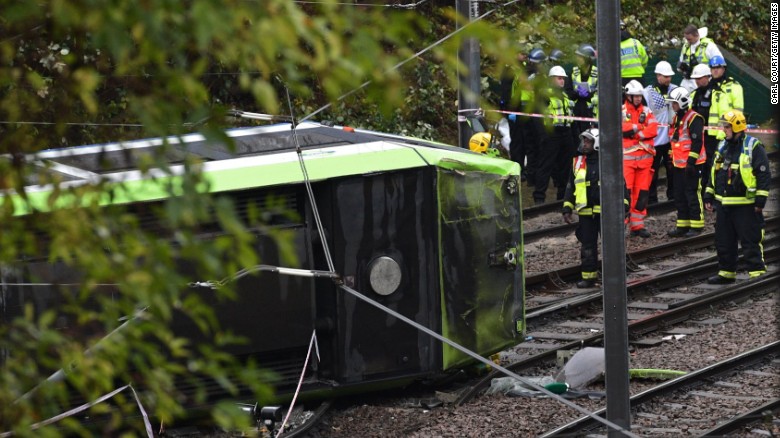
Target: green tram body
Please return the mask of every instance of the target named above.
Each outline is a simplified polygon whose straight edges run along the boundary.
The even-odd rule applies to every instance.
[[[524,283],[519,166],[514,162],[423,140],[303,122],[295,130],[335,266],[347,286],[485,357],[517,343],[524,331]],[[321,361],[308,374],[303,391],[321,395],[341,391],[363,391],[436,376],[473,363],[472,358],[339,289],[330,279],[287,276],[266,272],[237,279],[238,300],[213,304],[222,327],[250,341],[230,350],[234,354],[254,358],[281,376],[273,385],[281,399],[291,395],[303,366],[312,332],[316,329]],[[159,187],[167,179],[175,186],[184,154],[198,154],[203,161],[202,170],[212,194],[232,197],[237,206],[274,196],[296,211],[300,220],[277,224],[292,232],[299,265],[285,267],[328,271],[304,181],[290,124],[228,130],[236,148],[210,144],[199,134],[169,139],[170,173],[140,173],[128,157],[138,157],[166,143],[157,139],[44,151],[30,158],[47,162],[50,170],[66,176],[62,188],[108,179],[122,182],[128,189],[100,202],[135,205],[163,203],[168,195]],[[11,284],[29,282],[62,284],[72,279],[64,268],[41,260],[27,263],[20,278],[4,279],[0,323],[21,316],[25,303],[33,303],[38,311],[58,306],[56,289]],[[27,197],[37,212],[67,205],[48,205],[52,186],[27,186]],[[261,236],[256,247],[262,264],[279,266],[281,254],[271,238]],[[18,216],[29,214],[28,207],[13,193],[0,193],[0,197],[12,196]],[[382,284],[382,265],[395,267],[396,276]],[[189,337],[189,327],[173,327]],[[380,280],[376,289],[371,282],[372,273]],[[204,240],[220,235],[210,230]],[[205,280],[192,273],[192,282]]]

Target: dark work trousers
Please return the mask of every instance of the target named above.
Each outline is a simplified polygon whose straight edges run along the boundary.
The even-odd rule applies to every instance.
[[[598,272],[598,238],[600,231],[600,213],[593,215],[583,215],[579,216],[578,224],[575,232],[575,236],[581,244],[581,272],[586,273]]]
[[[546,136],[539,146],[538,154],[537,169],[535,177],[535,189],[533,193],[533,198],[536,203],[544,202],[547,189],[551,176],[557,189],[557,199],[563,199],[568,174],[571,170],[571,162],[574,155],[575,149],[571,132],[571,127],[555,127],[552,132],[548,132]]]
[[[526,175],[525,152],[525,132],[520,120],[516,119],[515,121],[509,121],[510,133],[511,140],[510,145],[510,158],[511,160],[520,164],[523,177]]]
[[[674,183],[674,179],[672,176],[672,170],[673,166],[670,151],[671,146],[669,142],[665,144],[655,146],[656,154],[652,165],[654,172],[649,191],[649,200],[651,204],[658,202],[657,185],[659,170],[662,166],[665,168],[666,180],[666,196],[669,201],[675,198]]]
[[[720,271],[736,272],[738,260],[738,239],[741,244],[744,262],[749,272],[765,271],[766,267],[763,257],[763,250],[762,245],[764,234],[765,221],[762,213],[756,213],[754,205],[750,204],[746,205],[724,206],[717,202],[715,203],[716,213],[715,240],[719,267]]]
[[[536,132],[535,124],[528,117],[518,118],[522,130],[524,143],[523,148],[525,163],[526,176],[529,186],[535,186],[536,174],[538,167],[538,162],[539,136]]]
[[[705,129],[704,142],[706,154],[706,159],[702,173],[702,190],[703,192],[706,188],[711,175],[712,164],[714,159],[715,152],[720,141],[716,138],[706,133]]]
[[[702,166],[697,166],[699,172],[695,175],[688,175],[684,168],[678,168],[674,167],[670,179],[674,179],[674,203],[677,210],[677,228],[688,228],[703,229],[703,208],[700,183],[701,177],[700,171]],[[691,226],[690,221],[700,221],[701,226]],[[679,226],[682,222],[683,226]]]

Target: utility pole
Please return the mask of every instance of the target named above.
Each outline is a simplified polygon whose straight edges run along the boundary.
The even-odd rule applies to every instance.
[[[478,99],[481,93],[480,74],[480,50],[478,41],[473,38],[468,38],[463,43],[459,51],[459,58],[462,65],[466,66],[467,71],[459,71],[458,110],[477,109]],[[459,147],[468,148],[469,140],[473,132],[466,118],[470,113],[459,111],[458,116],[459,138]],[[473,20],[479,16],[479,7],[478,1],[470,0],[456,0],[456,11],[463,17]]]
[[[621,113],[620,43],[619,36],[620,5],[619,0],[597,0],[596,5],[597,33],[597,55],[599,74],[599,103],[601,203],[602,207],[601,224],[602,229],[604,330],[605,357],[606,409],[607,420],[630,431],[629,376],[625,243],[624,208],[624,188]],[[611,438],[623,436],[618,430],[610,430],[607,435]]]

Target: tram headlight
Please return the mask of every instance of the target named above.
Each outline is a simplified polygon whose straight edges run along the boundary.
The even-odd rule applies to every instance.
[[[377,294],[385,296],[389,295],[395,292],[401,284],[402,276],[400,265],[393,258],[386,256],[380,256],[371,261],[368,268],[370,286]]]

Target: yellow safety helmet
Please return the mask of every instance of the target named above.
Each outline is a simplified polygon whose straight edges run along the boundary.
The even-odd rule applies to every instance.
[[[738,110],[730,110],[722,115],[720,122],[723,124],[729,124],[731,127],[733,132],[741,132],[746,130],[747,126],[746,118],[742,112]]]
[[[492,135],[487,132],[480,132],[475,134],[470,138],[469,145],[469,149],[474,152],[481,153],[486,153],[490,145],[492,139]]]

